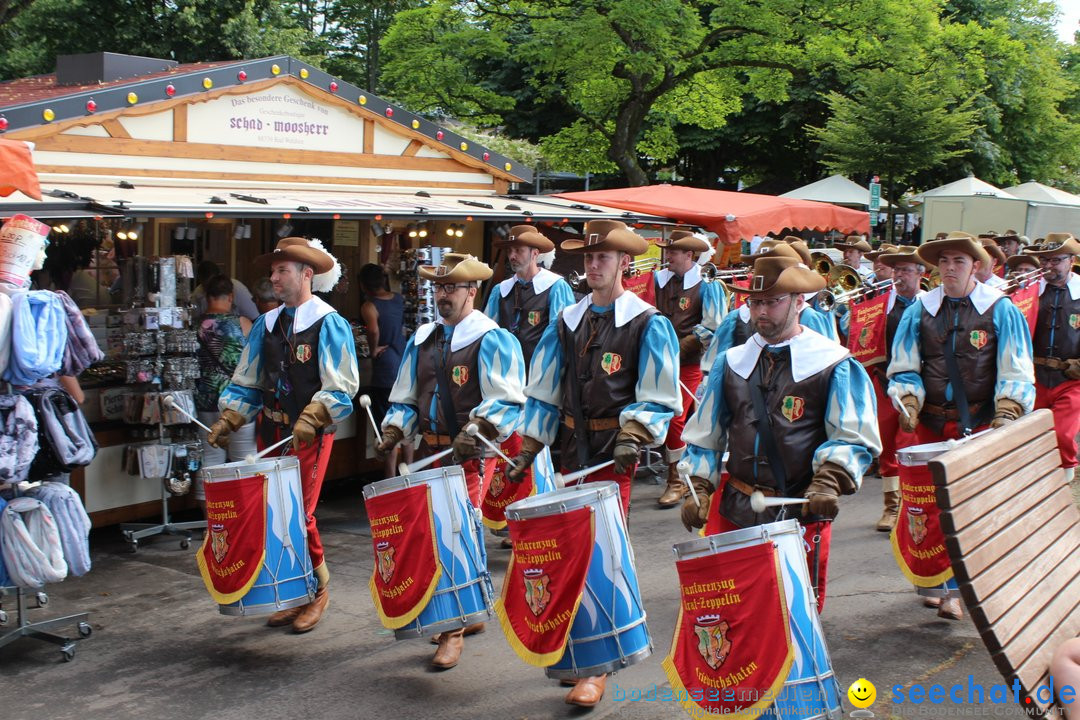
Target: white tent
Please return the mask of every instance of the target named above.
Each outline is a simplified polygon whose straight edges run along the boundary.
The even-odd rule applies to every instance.
[[[1006,190],[1010,195],[1033,202],[1044,203],[1052,203],[1061,205],[1080,206],[1080,195],[1075,195],[1035,181],[1031,181],[1009,188]]]
[[[836,174],[823,179],[780,195],[781,198],[785,198],[816,201],[848,206],[869,207],[870,195],[868,187],[861,186],[840,174]],[[881,207],[888,207],[887,202],[882,198]]]
[[[924,198],[935,197],[991,197],[1011,199],[1016,198],[1007,191],[1001,189],[970,175],[965,178],[928,190],[913,197],[911,203],[916,204],[924,202]]]

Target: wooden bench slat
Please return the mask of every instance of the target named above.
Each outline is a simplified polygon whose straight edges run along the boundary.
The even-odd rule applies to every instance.
[[[1001,458],[994,467],[994,474],[1019,476],[1017,480],[1022,480],[1034,474],[1038,477],[1046,474],[1053,468],[1060,468],[1060,455],[1055,441],[1051,438],[1042,438],[1026,446],[1019,447]],[[943,492],[944,488],[938,487],[936,491],[939,506],[943,509],[957,506],[983,490],[986,486],[986,479],[983,470],[990,462],[986,462],[964,475],[953,476],[950,467],[950,478],[947,492]]]
[[[1018,488],[1026,488],[1034,484],[1046,484],[1045,478],[1056,476],[1061,478],[1061,472],[1059,467],[1048,475],[1029,477],[1017,481],[1015,485],[1006,482],[986,483],[986,487],[975,497],[957,506],[942,507],[941,522],[943,531],[948,534],[956,534],[956,529],[968,527],[978,521],[987,513],[991,512],[1011,500]],[[1046,492],[1050,493],[1053,487],[1047,486]]]
[[[1015,674],[1025,688],[1033,692],[1038,688],[1036,684],[1045,673],[1054,652],[1060,644],[1066,640],[1077,636],[1078,627],[1076,621],[1059,625],[1016,667]],[[1010,657],[1011,661],[1016,662],[1007,651],[999,654]]]
[[[1010,439],[1008,443],[1001,443],[1002,435],[992,432],[965,442],[949,452],[930,461],[931,469],[935,465],[947,460],[952,478],[959,478],[984,465],[989,464],[1008,454],[1018,447],[1025,446],[1034,441],[1045,436],[1047,427],[1053,429],[1053,416],[1049,410],[1037,410],[1010,424],[1007,431]]]
[[[992,631],[993,641],[987,640],[987,647],[991,652],[1002,649],[1008,649],[1013,641],[1028,628],[1033,621],[1055,625],[1064,620],[1064,616],[1055,616],[1055,599],[1065,594],[1080,599],[1080,567],[1070,567],[1064,564],[1062,571],[1050,573],[1023,595],[1016,598],[1011,608],[988,627]]]
[[[1080,580],[1074,577],[1063,593],[1042,598],[1045,603],[1042,615],[1035,623],[1026,627],[1027,632],[1023,632],[1008,640],[1001,649],[1015,662],[1026,660],[1041,643],[1040,633],[1048,633],[1063,624],[1068,625],[1069,619],[1080,603]]]

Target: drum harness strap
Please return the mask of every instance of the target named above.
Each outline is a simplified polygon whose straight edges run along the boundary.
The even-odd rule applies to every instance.
[[[957,409],[961,435],[965,437],[972,433],[972,420],[965,390],[954,351],[955,338],[959,329],[959,307],[948,307],[953,317],[952,326],[949,330],[943,348],[943,352],[950,383],[953,389],[953,395]],[[949,306],[957,304],[950,301]]]
[[[591,446],[591,437],[582,406],[581,387],[587,379],[578,375],[577,350],[570,334],[570,347],[567,356],[567,368],[573,381],[569,383],[568,399],[571,413],[576,428],[575,432],[578,436],[575,441],[579,464],[582,469],[590,466],[589,450]],[[595,328],[586,342],[582,354],[588,351],[590,342],[595,335]]]
[[[437,393],[449,431],[448,435],[452,438],[457,436],[460,430],[450,391],[451,386],[446,368],[446,362],[449,351],[450,338],[446,332],[446,326],[441,326],[440,342],[435,345],[435,363],[436,379],[438,383]]]

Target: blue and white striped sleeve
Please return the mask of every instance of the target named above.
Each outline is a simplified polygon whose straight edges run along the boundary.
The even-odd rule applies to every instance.
[[[709,348],[714,335],[727,314],[726,296],[721,283],[715,282],[701,283],[702,321],[692,331],[705,348]],[[709,367],[704,364],[704,358],[702,367]]]
[[[326,407],[333,422],[338,424],[353,412],[352,400],[359,390],[359,374],[354,341],[350,325],[341,315],[335,312],[327,315],[323,320],[319,337],[318,357],[320,365],[321,388],[312,397],[312,401],[320,402]]]
[[[1032,356],[1032,341],[1027,321],[1022,312],[1012,302],[998,301],[993,308],[993,319],[997,340],[997,375],[995,387],[995,401],[1002,399],[1009,399],[1020,405],[1026,414],[1032,411],[1035,399],[1034,374]]]
[[[726,354],[720,354],[710,370],[705,391],[699,406],[687,422],[681,438],[687,446],[683,459],[690,464],[689,475],[708,479],[714,488],[719,486],[723,455],[727,446],[727,429],[732,420],[723,393],[723,382],[726,371]]]
[[[827,314],[806,306],[800,315],[799,322],[802,326],[807,327],[835,341],[839,342],[839,336],[837,331],[836,324],[831,313]]]
[[[733,309],[725,315],[714,333],[708,346],[702,357],[701,365],[702,369],[711,368],[716,362],[734,343],[735,330],[739,317],[738,309]]]
[[[255,418],[263,404],[263,388],[267,382],[264,371],[262,356],[262,349],[265,332],[265,316],[260,316],[255,320],[246,340],[231,380],[222,392],[218,401],[219,410],[223,411],[227,409],[237,412],[249,422]]]
[[[844,468],[858,487],[873,458],[880,455],[882,447],[878,425],[876,398],[869,376],[861,364],[853,358],[849,357],[834,367],[829,386],[825,420],[827,440],[814,452],[813,467],[815,472],[826,462],[831,462]]]
[[[501,328],[487,332],[482,338],[478,358],[480,373],[479,378],[482,402],[469,413],[471,418],[482,418],[490,423],[497,429],[500,439],[504,439],[517,430],[525,400],[525,366],[520,343],[509,331]]]
[[[417,372],[418,358],[418,349],[415,343],[416,333],[407,340],[402,356],[402,360],[396,379],[389,395],[390,405],[381,426],[384,431],[388,426],[395,426],[403,431],[405,439],[413,439],[419,431]]]
[[[638,373],[634,402],[626,406],[620,414],[620,425],[624,425],[630,420],[634,420],[646,428],[656,445],[663,442],[666,437],[671,418],[682,413],[682,398],[678,382],[679,366],[679,343],[673,327],[668,319],[659,313],[654,313],[647,322],[639,350]]]
[[[560,278],[551,287],[549,293],[549,325],[553,325],[558,318],[560,312],[567,307],[575,304],[576,302],[573,292],[569,284],[565,280]]]
[[[495,285],[492,289],[483,311],[486,316],[498,322],[499,307],[501,296],[499,285]]]
[[[530,364],[527,384],[525,390],[526,400],[521,433],[550,446],[557,436],[561,415],[563,374],[566,370],[563,355],[563,350],[559,337],[557,321],[547,325],[535,350]]]
[[[920,410],[925,400],[925,390],[921,376],[922,366],[920,344],[920,326],[923,307],[921,300],[916,300],[904,312],[898,325],[892,347],[892,359],[886,371],[889,382],[889,389],[896,387],[900,399],[909,396],[916,397],[917,405]]]

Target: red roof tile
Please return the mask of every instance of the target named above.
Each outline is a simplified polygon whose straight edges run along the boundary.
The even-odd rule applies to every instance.
[[[55,74],[41,75],[0,82],[0,108],[81,93],[92,90],[139,83],[148,80],[183,74],[243,62],[238,60],[181,64],[169,70],[114,81],[84,85],[57,85]]]

